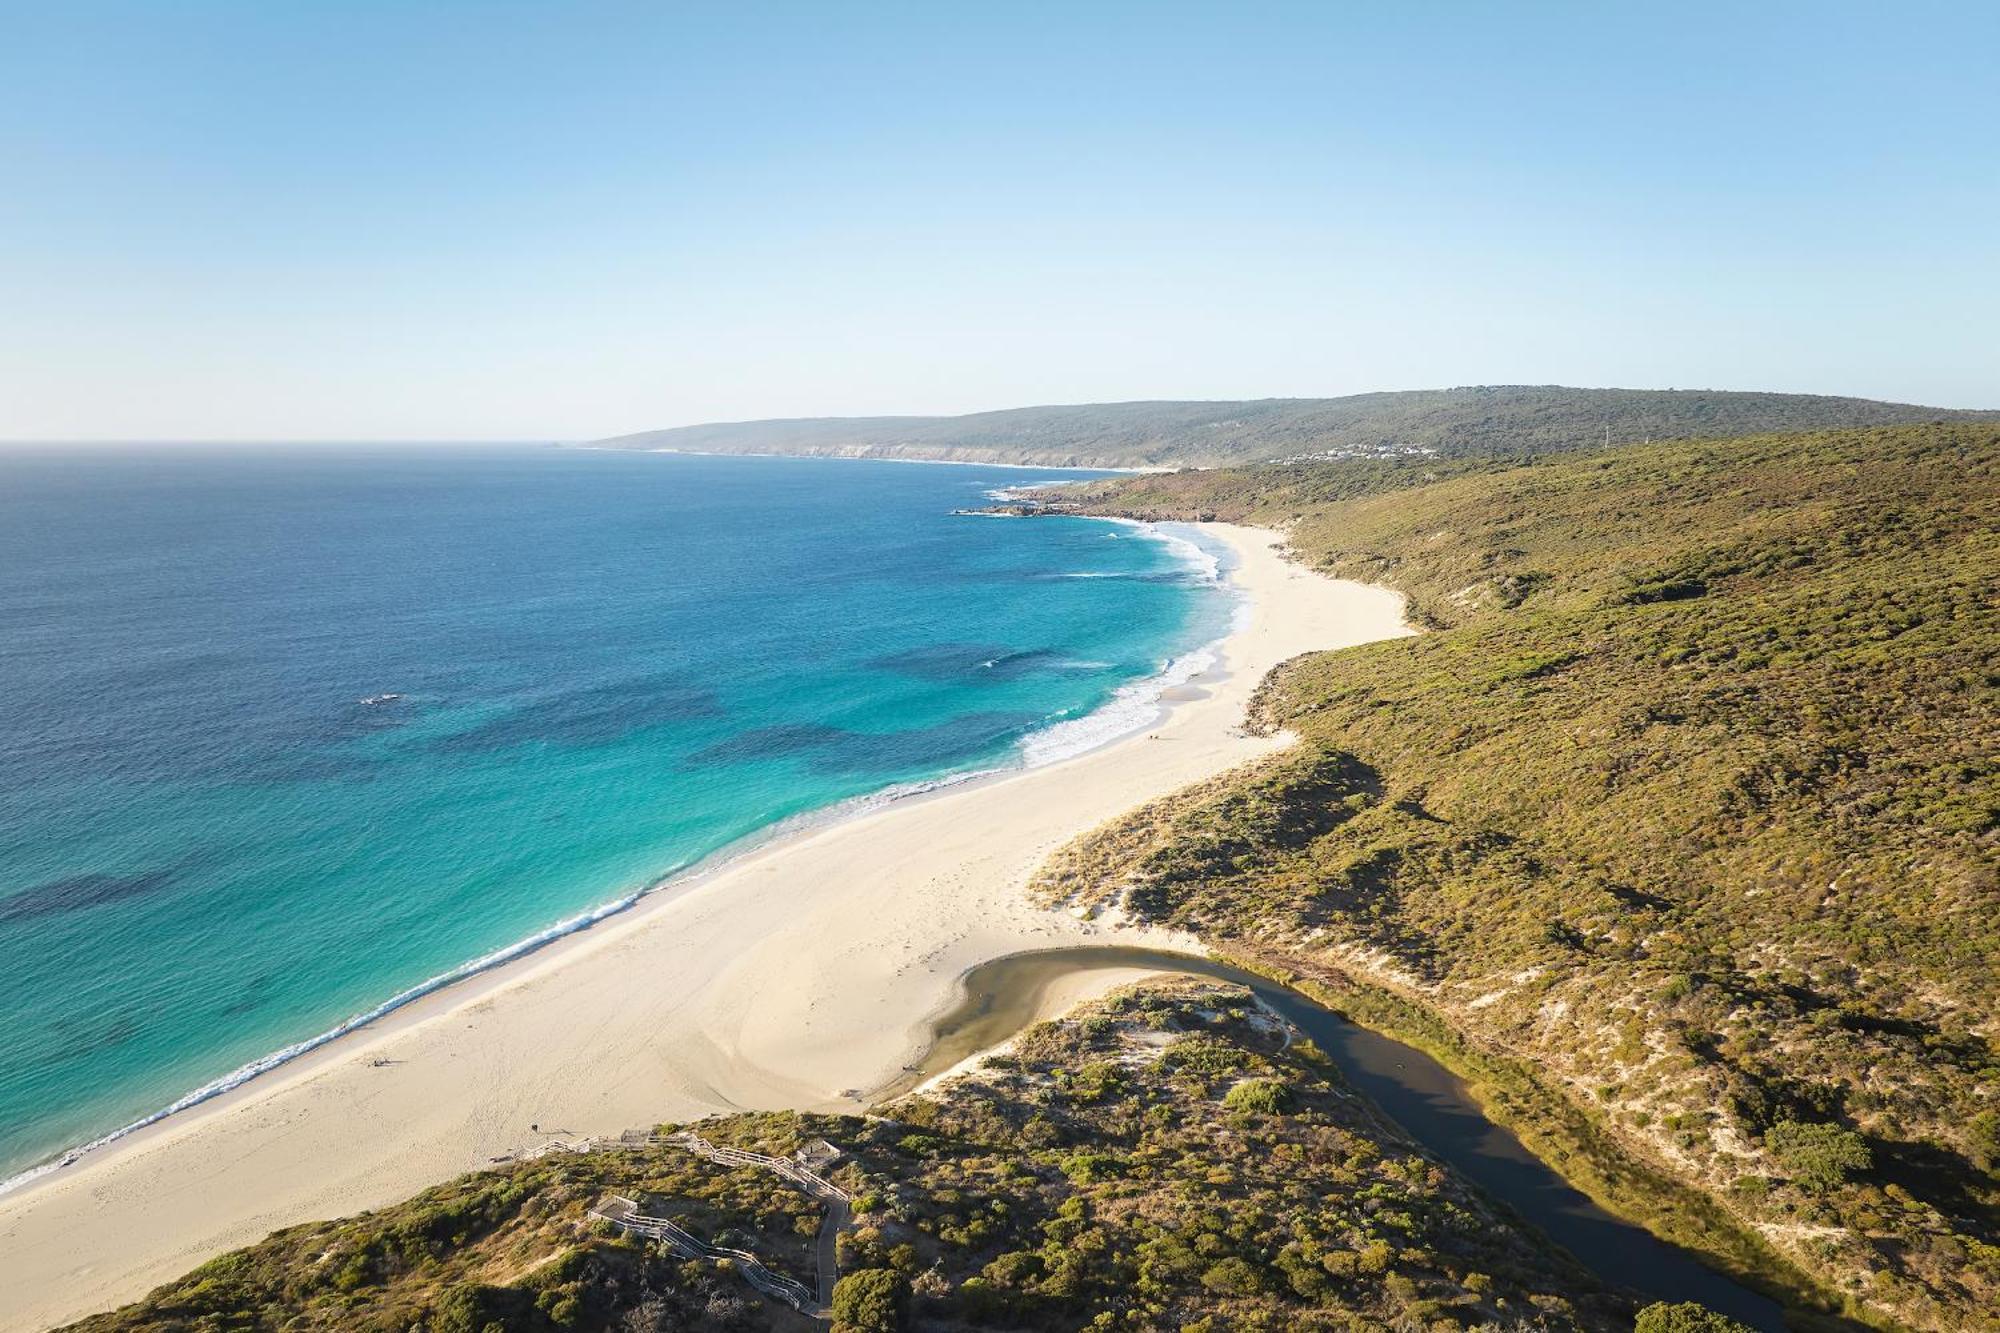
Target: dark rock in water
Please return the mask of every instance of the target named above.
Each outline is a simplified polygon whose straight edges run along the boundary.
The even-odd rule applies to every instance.
[[[140,1019],[128,1013],[121,1013],[87,1021],[59,1020],[48,1024],[48,1030],[56,1034],[65,1044],[63,1049],[52,1055],[51,1059],[58,1062],[80,1059],[97,1052],[112,1049],[130,1042],[142,1032]]]
[[[724,710],[713,690],[652,678],[600,684],[531,698],[509,711],[466,730],[431,741],[432,750],[451,753],[484,753],[533,742],[577,748],[614,743],[634,732],[667,723],[721,715]]]
[[[1019,711],[992,711],[972,714],[927,727],[886,733],[846,733],[839,744],[814,757],[813,768],[822,773],[873,774],[929,769],[969,757],[1010,738],[1023,734],[1043,721],[1041,714]]]
[[[784,724],[750,730],[702,749],[688,758],[687,763],[693,766],[780,758],[836,743],[843,737],[853,734],[823,724]]]
[[[1071,502],[1018,500],[980,508],[953,510],[956,515],[1027,517],[1058,516],[1075,516],[1081,513],[1081,506]]]
[[[166,889],[178,877],[174,870],[157,870],[128,875],[90,873],[49,881],[0,900],[0,921],[26,920],[81,910],[94,906],[141,897]]]
[[[1042,720],[1039,714],[1014,711],[992,711],[972,714],[927,727],[880,733],[858,732],[817,724],[789,724],[757,729],[720,742],[694,754],[686,762],[689,767],[792,757],[802,757],[810,771],[823,774],[874,775],[928,768],[971,757],[1011,737],[1023,734]]]

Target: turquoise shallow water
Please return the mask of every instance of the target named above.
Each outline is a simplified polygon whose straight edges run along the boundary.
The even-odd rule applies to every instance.
[[[370,449],[0,452],[0,1115],[0,1176],[109,1132],[425,982],[613,903],[771,824],[912,784],[1059,755],[1145,714],[1145,681],[1221,631],[1229,609],[1198,549],[1131,527],[1074,519],[995,520],[950,512],[1040,474],[1005,469],[818,460],[709,458],[511,447]]]

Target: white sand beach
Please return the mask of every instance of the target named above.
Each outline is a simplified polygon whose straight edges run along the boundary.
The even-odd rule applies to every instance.
[[[374,1208],[552,1137],[597,1135],[733,1109],[859,1109],[851,1095],[886,1085],[923,1048],[930,1019],[950,1005],[956,979],[978,963],[1026,949],[1102,943],[1177,944],[1162,936],[1090,923],[1030,906],[1022,891],[1035,866],[1064,841],[1130,808],[1284,746],[1240,731],[1248,697],[1264,674],[1291,655],[1403,635],[1402,598],[1384,589],[1330,580],[1284,561],[1269,531],[1207,524],[1233,551],[1250,612],[1221,647],[1221,664],[1154,728],[1065,762],[947,790],[775,843],[550,948],[429,1000],[0,1199],[0,1328],[42,1328],[120,1304],[215,1254],[288,1224]],[[1045,999],[1052,1011],[1083,997],[1072,985]]]

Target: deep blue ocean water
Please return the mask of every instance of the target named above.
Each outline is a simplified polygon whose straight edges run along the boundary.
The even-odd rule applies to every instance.
[[[159,1110],[194,1090],[437,977],[627,896],[761,829],[906,785],[1054,756],[1144,713],[1145,680],[1220,632],[1229,610],[1195,549],[1140,529],[1080,519],[996,520],[950,512],[1045,474],[1006,469],[845,461],[648,455],[524,447],[293,448],[0,451],[0,1178]]]

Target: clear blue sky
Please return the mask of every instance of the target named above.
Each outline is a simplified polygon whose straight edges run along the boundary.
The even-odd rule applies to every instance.
[[[1498,382],[1778,389],[2000,407],[2000,5],[1388,3],[802,5],[308,0],[0,0],[0,438],[577,438],[699,420],[775,415],[956,411],[1054,401],[1299,395]]]

